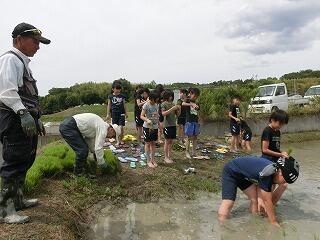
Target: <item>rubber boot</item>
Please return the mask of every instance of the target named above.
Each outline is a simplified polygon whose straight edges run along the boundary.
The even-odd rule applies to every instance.
[[[85,174],[85,161],[76,161],[74,168],[74,173],[73,171],[74,175],[75,175],[79,177],[86,175]]]
[[[15,187],[15,180],[13,179],[6,179],[2,178],[1,181],[0,202],[0,210],[2,215],[1,216],[0,221],[5,223],[12,224],[27,223],[30,219],[30,217],[26,216],[20,215],[17,213],[15,208],[13,199],[17,197],[17,190]]]
[[[23,187],[25,180],[24,176],[19,178],[17,178],[15,183],[16,183],[17,194],[14,200],[14,203],[16,211],[17,211],[33,207],[37,205],[38,203],[38,199],[25,199],[23,195]]]

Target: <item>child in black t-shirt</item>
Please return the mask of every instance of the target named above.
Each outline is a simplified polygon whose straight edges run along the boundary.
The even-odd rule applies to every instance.
[[[241,130],[242,142],[241,144],[243,149],[248,153],[252,152],[252,132],[246,121],[241,118],[240,119],[240,126]]]
[[[186,111],[187,107],[182,105],[183,102],[186,102],[188,93],[189,92],[185,89],[181,89],[180,92],[180,97],[177,101],[177,105],[179,105],[181,106],[180,115],[179,115],[177,120],[178,128],[178,137],[180,144],[184,144],[184,137],[185,139],[184,129],[186,122]]]
[[[281,152],[280,145],[281,134],[280,130],[284,125],[288,123],[289,119],[288,115],[285,111],[281,110],[275,110],[271,115],[269,120],[269,124],[264,130],[262,134],[261,140],[261,144],[262,156],[275,162],[281,157],[287,158],[289,154],[285,152]]]
[[[282,152],[280,148],[281,133],[280,130],[284,125],[288,123],[289,119],[288,115],[285,111],[281,110],[275,110],[270,116],[269,120],[269,124],[263,131],[261,139],[261,143],[262,157],[270,160],[276,162],[281,158],[289,158],[288,153],[284,151]],[[258,194],[258,208],[265,212],[266,207],[263,202],[261,195]],[[283,194],[287,187],[287,184],[278,184],[280,185],[277,187]],[[277,185],[273,184],[273,189],[275,189]]]
[[[122,87],[120,83],[116,82],[115,81],[112,85],[112,95],[111,93],[108,97],[107,114],[107,119],[112,119],[112,124],[116,124],[120,126],[121,126],[121,133],[119,137],[119,141],[121,141],[116,144],[123,144],[122,140],[123,138],[124,133],[123,129],[125,125],[125,119],[128,117],[126,107],[125,100],[125,96],[121,93]]]
[[[231,149],[230,147],[231,152],[235,152],[238,150],[238,146],[240,141],[240,116],[241,118],[240,109],[240,98],[238,97],[234,97],[232,100],[232,105],[231,103],[229,111],[230,125],[230,130],[232,135],[231,142]]]
[[[141,114],[143,105],[147,102],[150,92],[148,88],[141,88],[143,89],[139,89],[136,93],[135,100],[135,110],[134,114],[137,132],[137,140],[140,144],[141,142],[142,133],[143,129],[143,125],[144,121],[140,118]]]

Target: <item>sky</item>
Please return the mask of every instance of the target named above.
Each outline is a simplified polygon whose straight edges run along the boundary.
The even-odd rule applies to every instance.
[[[111,82],[116,79],[125,78],[135,83],[145,83],[154,80],[158,83],[186,82],[205,83],[221,80],[273,77],[279,77],[286,73],[307,69],[319,69],[320,37],[320,0],[196,0],[59,0],[50,1],[32,0],[1,0],[0,33],[0,53],[5,52],[12,47],[11,31],[19,22],[27,22],[42,30],[44,36],[52,40],[51,45],[41,45],[40,49],[31,62],[30,66],[38,83],[40,94],[45,95],[52,87],[68,87],[76,83],[89,82]]]

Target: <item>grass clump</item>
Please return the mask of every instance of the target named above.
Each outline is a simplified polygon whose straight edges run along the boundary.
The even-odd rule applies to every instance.
[[[41,154],[37,156],[36,160],[30,169],[28,170],[26,178],[24,187],[27,192],[34,190],[39,184],[43,177],[48,177],[57,175],[61,174],[66,171],[72,170],[74,165],[75,159],[75,153],[71,148],[61,141],[57,141],[59,142],[54,142],[48,145],[43,149]],[[114,174],[120,171],[121,167],[118,160],[112,153],[113,152],[109,150],[105,150],[104,154],[104,158],[107,164],[107,168],[101,170],[101,174]],[[95,164],[95,161],[92,159],[88,159],[88,164]]]
[[[30,192],[36,188],[39,184],[42,178],[45,177],[56,175],[73,168],[75,155],[73,151],[62,142],[55,142],[50,144],[44,148],[42,153],[38,156],[36,158],[34,163],[27,173],[24,187],[26,191]]]
[[[121,166],[119,162],[117,157],[114,155],[113,154],[111,150],[105,150],[104,153],[104,159],[107,165],[107,167],[103,169],[101,169],[101,173],[104,174],[114,174],[120,171],[121,171]]]

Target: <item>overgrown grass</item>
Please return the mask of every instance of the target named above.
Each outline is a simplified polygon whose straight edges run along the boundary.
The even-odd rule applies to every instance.
[[[59,122],[63,120],[64,118],[72,116],[76,114],[83,113],[93,113],[103,118],[105,118],[107,113],[106,109],[106,105],[85,105],[81,106],[70,108],[66,110],[56,113],[42,116],[41,119],[44,122]],[[125,103],[127,104],[128,114],[129,116],[128,121],[133,121],[134,119],[134,112],[133,114],[134,108],[134,104],[132,103]]]
[[[116,199],[120,197],[126,196],[125,191],[119,185],[113,186],[107,186],[103,184],[96,180],[92,180],[84,177],[73,177],[63,181],[63,185],[65,189],[67,189],[70,194],[70,199],[73,205],[78,209],[82,210],[88,206],[95,203],[100,200],[112,199]]]
[[[61,141],[59,141],[50,144],[44,147],[43,151],[36,159],[34,163],[27,173],[25,184],[25,191],[29,192],[35,189],[39,184],[42,178],[47,177],[58,175],[73,169],[75,158],[75,153],[71,148]],[[110,150],[105,150],[104,157],[108,167],[101,172],[103,174],[111,173],[111,174],[115,173],[121,169],[116,158]]]

